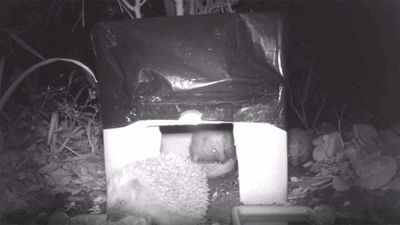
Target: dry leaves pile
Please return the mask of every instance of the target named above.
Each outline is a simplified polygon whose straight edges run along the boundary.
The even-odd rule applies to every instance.
[[[367,193],[371,193],[375,191],[389,191],[400,192],[400,174],[399,170],[400,148],[400,126],[393,126],[389,129],[377,130],[373,126],[365,124],[354,124],[351,131],[345,133],[341,133],[337,131],[331,132],[318,137],[312,141],[313,148],[310,148],[312,159],[302,165],[307,171],[306,176],[300,177],[291,177],[289,184],[291,188],[291,193],[289,193],[289,200],[295,202],[306,197],[309,193],[320,193],[329,187],[336,191],[336,196],[354,189],[363,190]],[[393,203],[393,208],[400,206],[400,199]],[[344,207],[348,206],[352,203],[346,200]],[[364,196],[366,201],[368,197]]]

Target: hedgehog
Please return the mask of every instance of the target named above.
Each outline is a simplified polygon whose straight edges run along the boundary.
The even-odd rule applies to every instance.
[[[133,163],[111,173],[108,180],[108,186],[107,213],[109,221],[117,221],[122,219],[127,216],[135,216],[141,218],[146,218],[147,224],[168,225],[181,225],[202,224],[209,204],[209,190],[207,182],[206,173],[197,165],[184,157],[169,153],[160,156]]]

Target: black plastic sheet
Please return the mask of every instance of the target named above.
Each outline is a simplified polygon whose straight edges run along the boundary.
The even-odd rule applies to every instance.
[[[104,129],[125,126],[138,120],[159,119],[178,119],[180,114],[186,110],[197,110],[203,113],[203,120],[217,120],[235,122],[269,122],[283,128],[284,114],[284,100],[282,94],[284,63],[282,47],[282,17],[278,14],[250,13],[252,14],[227,14],[196,16],[170,17],[104,22],[97,24],[92,32],[92,36],[96,59],[96,73],[99,80],[103,122]]]

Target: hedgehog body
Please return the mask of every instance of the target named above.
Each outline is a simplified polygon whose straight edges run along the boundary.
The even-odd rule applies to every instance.
[[[208,207],[208,188],[206,174],[199,166],[180,156],[169,153],[156,158],[152,158],[142,161],[136,162],[112,173],[108,180],[108,204],[107,213],[110,220],[116,221],[130,215],[146,218],[148,222],[161,225],[198,224],[202,223]]]

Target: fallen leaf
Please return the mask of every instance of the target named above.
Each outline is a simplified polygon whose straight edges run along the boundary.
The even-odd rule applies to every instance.
[[[355,165],[355,171],[359,178],[358,181],[360,186],[364,188],[370,189],[377,189],[382,187],[388,183],[395,175],[397,171],[398,167],[398,162],[393,158],[388,156],[384,156],[368,155],[357,161]]]
[[[373,126],[366,124],[357,124],[353,125],[353,132],[357,140],[364,148],[367,152],[368,153],[376,153],[380,151],[380,144],[382,140],[378,132]]]
[[[345,191],[349,190],[351,186],[350,185],[350,184],[341,177],[339,176],[334,176],[332,181],[332,185],[335,190],[340,191]]]
[[[331,158],[336,155],[337,152],[343,148],[343,142],[341,137],[339,133],[338,132],[334,132],[326,135],[323,135],[321,139],[323,141],[314,141],[314,143],[318,143],[314,149],[313,152],[313,159],[316,161],[320,161],[327,160]]]
[[[345,150],[345,154],[350,160],[353,164],[357,162],[359,160],[361,153],[360,149],[359,148],[358,149],[356,145],[352,144],[348,146],[347,147]]]
[[[380,134],[383,140],[382,147],[384,151],[390,154],[399,155],[400,153],[400,136],[394,132],[390,130],[380,130]]]
[[[400,191],[400,176],[398,175],[392,179],[388,184],[383,187],[382,186],[382,190],[389,190]]]

